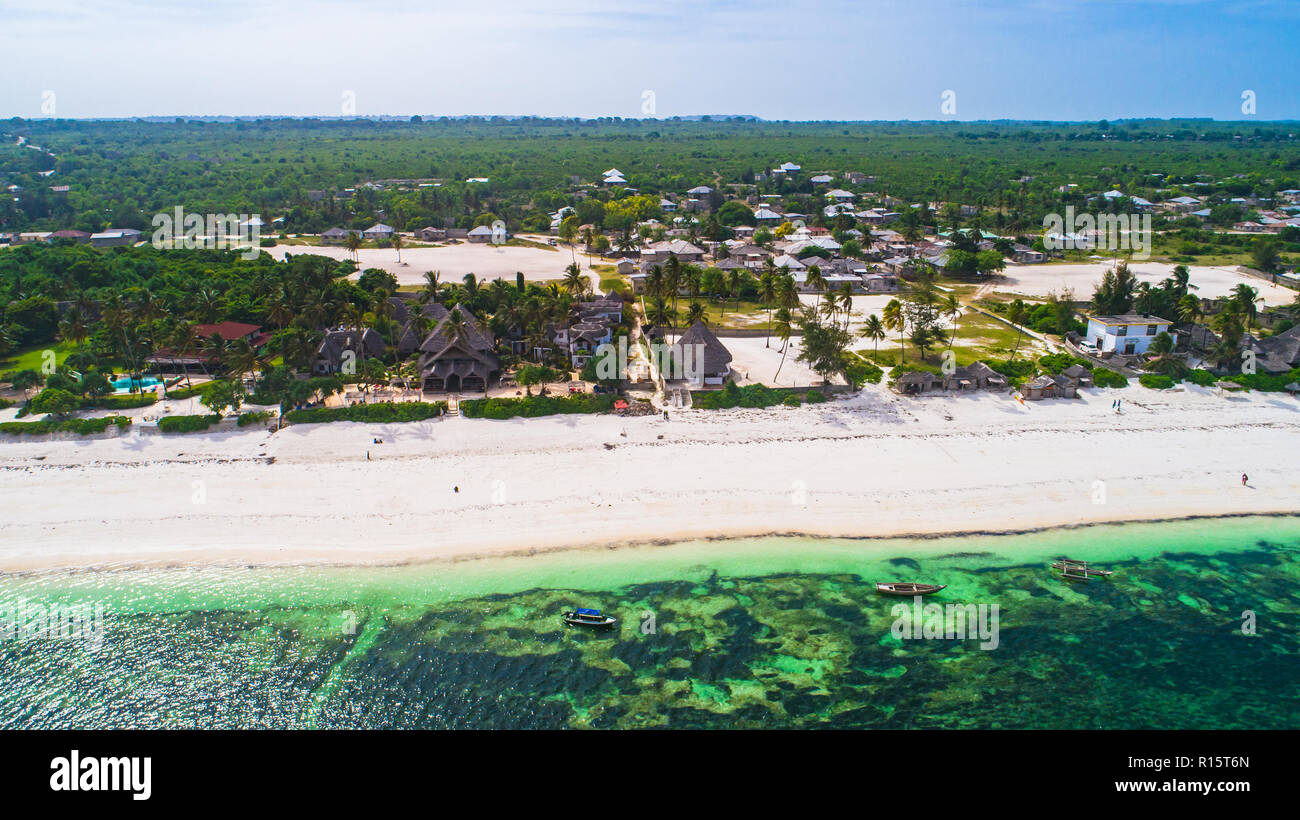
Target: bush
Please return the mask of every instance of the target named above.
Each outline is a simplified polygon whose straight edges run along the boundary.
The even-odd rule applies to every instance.
[[[1285,390],[1285,385],[1292,382],[1300,381],[1300,367],[1285,373],[1273,374],[1238,374],[1225,377],[1224,380],[1239,384],[1249,390],[1257,390],[1263,392],[1280,392]]]
[[[800,399],[797,395],[791,394],[784,399],[782,403],[784,406],[791,407],[799,407],[802,403]]]
[[[558,414],[580,414],[604,412],[611,410],[616,399],[613,395],[584,393],[559,397],[545,396],[467,400],[459,402],[461,414],[470,418],[506,419],[516,417],[535,417]]]
[[[1152,389],[1168,389],[1174,387],[1174,382],[1172,378],[1166,375],[1153,373],[1144,373],[1139,376],[1139,383],[1144,387]]]
[[[256,411],[242,414],[238,417],[237,426],[242,428],[254,424],[264,422],[272,418],[274,414],[270,411]]]
[[[437,416],[447,407],[446,402],[419,402],[397,403],[383,403],[361,404],[346,407],[330,408],[322,407],[293,410],[283,415],[286,421],[293,424],[310,423],[327,423],[337,421],[349,421],[365,423],[383,423],[417,421]],[[469,402],[461,402],[462,409]]]
[[[1064,370],[1076,364],[1082,366],[1091,371],[1095,365],[1091,362],[1063,352],[1044,355],[1038,359],[1039,364],[1048,372],[1054,375],[1060,374]]]
[[[116,410],[130,409],[148,406],[157,403],[157,394],[152,392],[138,394],[126,394],[118,396],[103,396],[97,399],[87,398],[82,401],[82,407],[86,408],[97,407]]]
[[[197,385],[191,384],[190,386],[177,389],[168,389],[165,396],[169,399],[185,399],[200,396],[203,390],[206,386],[206,383]]]
[[[810,391],[804,395],[804,402],[811,404],[817,404],[824,403],[828,400],[825,394],[819,391]]]
[[[692,407],[704,409],[729,409],[738,407],[751,408],[764,408],[774,406],[782,402],[786,394],[772,389],[760,384],[755,384],[741,387],[730,381],[719,391],[700,391],[692,394]]]
[[[48,419],[35,422],[12,422],[0,423],[0,432],[15,435],[36,435],[54,432],[72,432],[82,435],[103,433],[111,423],[122,429],[131,424],[131,418],[117,415],[94,418],[62,420],[58,421]]]
[[[1094,386],[1099,387],[1124,388],[1129,384],[1127,378],[1118,372],[1102,367],[1098,367],[1093,370],[1093,374]]]
[[[186,433],[203,431],[220,421],[221,416],[214,414],[208,415],[186,415],[166,417],[159,419],[158,426],[163,433]]]
[[[846,379],[856,388],[868,383],[879,384],[884,374],[883,369],[874,363],[858,360],[849,363],[845,370]]]
[[[1038,374],[1038,366],[1032,360],[1005,359],[1007,360],[991,360],[986,362],[990,368],[1007,378],[1009,385],[1016,386]]]
[[[1212,373],[1203,369],[1196,369],[1191,371],[1185,376],[1185,380],[1197,385],[1206,387],[1211,386],[1217,381],[1217,377]]]

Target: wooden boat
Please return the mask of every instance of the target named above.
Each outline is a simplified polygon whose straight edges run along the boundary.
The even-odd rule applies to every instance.
[[[875,583],[876,591],[880,594],[907,597],[932,594],[944,589],[947,585],[937,585],[906,582],[882,583]]]
[[[1088,566],[1088,562],[1069,559],[1062,559],[1051,564],[1052,569],[1060,570],[1063,577],[1083,578],[1096,577],[1103,577],[1113,575],[1113,571],[1093,568]]]
[[[565,623],[572,626],[583,626],[595,628],[610,628],[618,622],[615,618],[602,614],[599,610],[580,608],[573,611],[565,611],[562,616]]]

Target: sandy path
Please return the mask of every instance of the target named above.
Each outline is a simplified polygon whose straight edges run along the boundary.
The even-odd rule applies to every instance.
[[[1005,395],[938,397],[904,401],[877,387],[847,401],[797,409],[677,412],[670,418],[566,417],[498,422],[462,419],[400,425],[304,425],[280,431],[59,442],[0,442],[0,569],[151,563],[389,562],[663,539],[784,533],[860,536],[1029,529],[1062,524],[1220,514],[1294,511],[1300,467],[1280,454],[1297,452],[1300,400],[1260,394],[1225,399],[1195,387],[1186,393],[1160,393],[1133,386],[1123,392],[1125,413],[1110,411],[1116,391],[1089,391],[1083,400],[1019,404]],[[1241,472],[1250,473],[1252,488],[1240,487]]]

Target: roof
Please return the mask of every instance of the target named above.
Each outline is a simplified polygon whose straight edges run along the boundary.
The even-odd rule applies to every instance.
[[[1172,325],[1171,321],[1147,314],[1123,314],[1121,315],[1113,315],[1093,316],[1089,319],[1103,325],[1114,326],[1123,325],[1127,326],[1136,325],[1161,324]]]
[[[208,338],[214,335],[220,335],[222,339],[228,341],[252,335],[261,330],[260,326],[244,323],[229,321],[213,324],[200,324],[196,326],[197,334],[202,338]]]
[[[732,355],[727,349],[702,321],[697,320],[670,348],[675,361],[686,361],[679,358],[684,345],[701,345],[703,353],[702,362],[702,371],[706,376],[724,372],[732,359]],[[694,362],[698,365],[700,360],[695,358]]]
[[[378,332],[371,328],[364,328],[360,331],[352,328],[331,330],[327,332],[317,350],[317,356],[327,358],[332,362],[340,361],[343,351],[352,350],[363,358],[376,358],[382,356],[386,349],[386,345]]]
[[[458,303],[453,310],[459,312],[464,322],[464,332],[460,341],[456,346],[475,358],[496,360],[492,351],[494,340],[491,334],[470,310]],[[451,312],[447,311],[420,346],[420,350],[436,358],[446,353],[453,345],[449,325]]]

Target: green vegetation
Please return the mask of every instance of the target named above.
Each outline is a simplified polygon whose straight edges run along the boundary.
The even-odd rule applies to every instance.
[[[159,430],[164,433],[188,433],[205,431],[221,420],[221,416],[216,414],[207,415],[192,415],[168,416],[160,418],[158,422]]]
[[[800,406],[804,401],[811,404],[826,402],[826,396],[819,390],[804,390],[774,389],[761,384],[752,384],[741,387],[730,381],[719,391],[692,391],[692,406],[702,409],[765,408],[783,404],[787,406]]]
[[[8,422],[0,423],[0,433],[15,435],[37,435],[58,432],[71,432],[81,435],[88,435],[102,433],[112,424],[123,430],[131,424],[131,418],[122,416],[106,416],[104,417],[60,420],[48,419],[32,422]]]
[[[447,409],[447,402],[407,402],[403,403],[381,402],[333,408],[322,407],[293,410],[284,415],[285,421],[295,424],[325,423],[339,421],[346,421],[366,423],[385,423],[419,421],[438,416]]]
[[[1170,377],[1162,374],[1150,373],[1144,373],[1139,376],[1139,383],[1144,387],[1152,389],[1168,389],[1174,387],[1174,380]]]
[[[239,415],[237,422],[237,426],[241,428],[248,426],[265,422],[274,417],[274,413],[270,411],[254,411]]]
[[[1103,367],[1095,367],[1093,370],[1093,380],[1096,387],[1124,388],[1128,386],[1128,379],[1123,375],[1113,370]]]
[[[464,400],[458,404],[462,415],[472,418],[503,419],[518,417],[535,417],[559,414],[581,414],[607,412],[613,408],[615,397],[609,394],[582,393],[564,396],[537,396],[518,398],[499,398]]]

